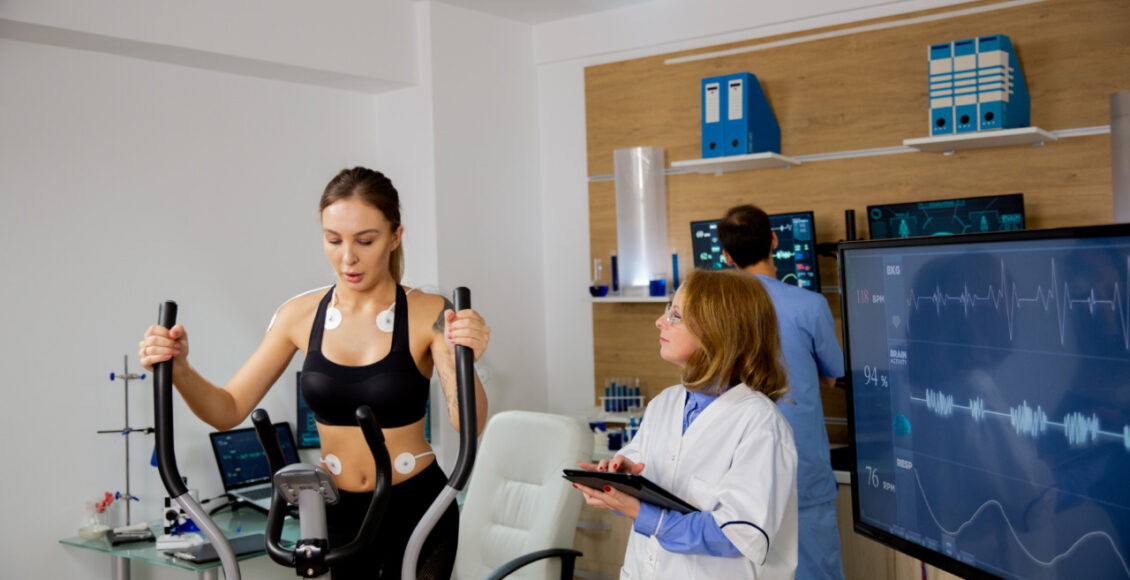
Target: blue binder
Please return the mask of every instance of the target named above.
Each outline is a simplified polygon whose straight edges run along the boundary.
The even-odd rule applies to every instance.
[[[968,39],[953,42],[953,73],[954,117],[955,133],[973,132],[978,130],[977,75],[977,50],[976,39]]]
[[[1031,125],[1030,114],[1030,95],[1026,83],[1024,74],[1017,57],[1015,51],[1011,51],[1010,58],[1014,73],[1014,105],[1010,110],[1007,127],[1013,128],[1018,127],[1026,127]]]
[[[928,82],[929,89],[928,94],[930,106],[930,135],[934,136],[954,133],[953,111],[954,107],[953,86],[953,68],[952,43],[943,43],[930,46],[928,50],[929,63]]]
[[[701,154],[703,158],[725,156],[723,120],[726,108],[726,77],[719,76],[703,78],[701,82]]]
[[[747,72],[726,76],[726,85],[724,133],[725,155],[740,155],[752,153],[769,152],[780,153],[780,129],[778,123],[756,76]]]
[[[1024,127],[1029,125],[1029,98],[1025,80],[1009,38],[1003,34],[977,38],[977,54],[978,64],[977,73],[979,130],[991,130]]]

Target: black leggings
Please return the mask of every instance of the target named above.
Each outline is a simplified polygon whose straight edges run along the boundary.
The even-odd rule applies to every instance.
[[[334,566],[331,572],[335,580],[369,579],[400,580],[404,552],[411,534],[427,509],[446,485],[447,479],[437,463],[433,462],[430,466],[412,478],[392,487],[389,500],[374,542],[347,562]],[[417,562],[417,577],[421,579],[449,580],[454,566],[458,535],[458,510],[453,503],[445,512],[425,541]],[[326,506],[330,549],[343,545],[355,537],[372,497],[371,491],[361,493],[341,491],[337,504]]]

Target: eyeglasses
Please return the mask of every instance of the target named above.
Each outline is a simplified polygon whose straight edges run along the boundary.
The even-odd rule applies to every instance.
[[[668,326],[673,326],[679,324],[683,321],[682,316],[673,310],[673,303],[668,302],[665,307],[665,311],[666,321]]]

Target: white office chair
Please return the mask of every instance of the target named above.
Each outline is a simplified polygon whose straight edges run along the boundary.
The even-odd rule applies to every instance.
[[[579,420],[560,415],[523,411],[505,411],[494,416],[488,423],[482,437],[460,516],[459,542],[453,577],[460,580],[507,577],[529,579],[572,578],[574,559],[581,554],[571,549],[583,495],[562,477],[562,468],[575,468],[578,460],[590,461],[593,445],[591,433]]]

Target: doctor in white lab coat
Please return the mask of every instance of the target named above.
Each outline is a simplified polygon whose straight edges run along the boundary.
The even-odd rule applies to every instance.
[[[640,473],[701,510],[685,514],[658,508],[610,487],[596,489],[578,485],[590,505],[610,509],[634,520],[621,574],[621,579],[791,579],[797,564],[797,534],[796,451],[790,427],[774,402],[787,390],[786,373],[781,362],[778,329],[772,302],[757,279],[731,271],[717,272],[695,271],[689,276],[656,324],[660,331],[660,356],[683,367],[683,383],[667,388],[648,405],[639,434],[613,459],[580,466],[589,470]]]

